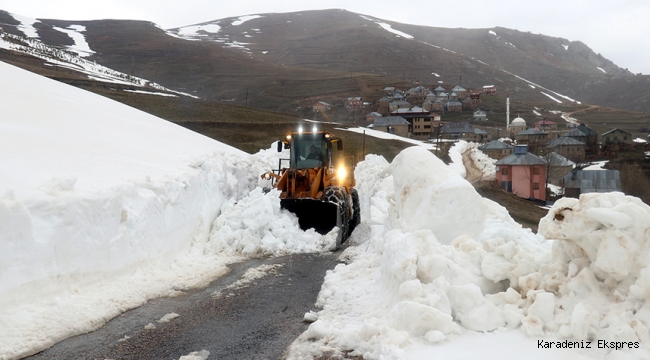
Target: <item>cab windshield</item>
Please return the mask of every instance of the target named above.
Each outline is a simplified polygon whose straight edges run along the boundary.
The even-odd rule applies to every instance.
[[[324,134],[320,133],[311,134],[311,133],[296,135],[292,138],[291,153],[291,167],[297,169],[315,168],[318,167],[327,166],[327,143],[324,138]]]

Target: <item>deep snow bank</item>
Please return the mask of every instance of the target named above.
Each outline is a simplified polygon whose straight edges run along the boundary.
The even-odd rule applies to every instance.
[[[539,232],[550,239],[557,239],[554,245],[552,262],[535,275],[535,286],[529,290],[528,297],[543,294],[554,294],[551,303],[542,305],[549,308],[546,316],[537,316],[529,311],[529,316],[524,322],[524,329],[531,334],[546,333],[557,333],[560,337],[578,339],[598,339],[617,342],[636,342],[647,348],[650,344],[650,247],[650,207],[637,198],[615,192],[599,194],[582,194],[580,199],[564,198],[556,202],[546,217],[540,221]]]
[[[204,252],[212,225],[223,205],[243,197],[262,182],[259,176],[277,161],[277,152],[263,151],[253,156],[145,113],[110,100],[22,70],[0,62],[0,106],[3,112],[0,123],[0,209],[0,359],[13,358],[34,353],[68,336],[93,330],[111,318],[154,297],[173,294],[186,288],[206,283],[226,271],[225,264],[236,259]]]
[[[380,157],[370,155],[356,169],[357,178],[368,180],[358,186],[362,202],[370,210],[351,238],[367,237],[369,242],[349,247],[342,257],[351,261],[327,273],[317,304],[323,309],[314,315],[317,319],[290,347],[289,359],[323,356],[338,357],[344,354],[372,359],[431,358],[460,355],[452,350],[473,345],[478,338],[483,343],[494,341],[494,345],[482,348],[486,358],[521,358],[521,351],[531,358],[646,359],[650,357],[650,304],[650,208],[638,199],[620,193],[586,194],[579,199],[561,199],[540,222],[540,235],[535,235],[516,224],[501,206],[477,196],[472,188],[430,154],[412,148],[404,151],[390,164]],[[540,349],[539,341],[592,341],[591,349]],[[514,331],[529,338],[524,345],[512,346],[503,331]],[[440,342],[460,343],[464,345],[437,347]],[[488,337],[476,337],[483,332],[494,332]],[[516,349],[512,354],[502,354],[509,348]]]
[[[290,358],[338,354],[342,351],[352,351],[351,355],[362,355],[366,358],[402,358],[405,354],[403,349],[415,339],[422,339],[434,343],[442,341],[448,336],[469,331],[489,331],[501,328],[519,326],[524,310],[517,304],[524,303],[517,289],[521,279],[532,272],[550,255],[549,243],[514,222],[504,208],[479,196],[473,187],[428,151],[413,147],[405,150],[389,164],[382,158],[369,155],[355,172],[360,184],[359,189],[361,201],[370,211],[364,218],[365,222],[353,235],[366,231],[371,243],[348,248],[348,254],[354,261],[347,265],[339,265],[327,274],[316,305],[324,307],[318,314],[319,319],[297,340],[291,350]]]

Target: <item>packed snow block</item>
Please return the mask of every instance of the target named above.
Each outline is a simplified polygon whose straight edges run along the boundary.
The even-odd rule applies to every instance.
[[[540,220],[540,233],[550,239],[557,239],[554,256],[561,256],[563,260],[568,258],[573,263],[571,272],[579,272],[587,266],[600,282],[620,282],[627,283],[636,281],[648,265],[647,261],[650,250],[648,235],[650,228],[650,207],[636,198],[615,192],[600,194],[594,193],[581,195],[580,200],[572,199],[562,199],[556,203],[547,216]],[[629,291],[624,289],[625,294]]]
[[[449,244],[457,237],[461,235],[468,235],[477,239],[484,229],[487,209],[482,197],[476,192],[472,185],[450,169],[439,159],[429,151],[420,147],[412,147],[404,150],[394,158],[389,169],[393,176],[395,198],[399,222],[403,231],[414,231],[424,229],[430,229],[442,244]]]
[[[262,188],[258,187],[249,192],[245,197],[236,201],[232,199],[224,203],[219,216],[215,219],[205,251],[208,254],[215,254],[272,255],[288,254],[302,252],[317,252],[330,249],[335,246],[337,230],[333,230],[328,234],[322,236],[313,229],[305,231],[301,230],[296,215],[280,208],[279,191],[274,189],[265,194]]]
[[[396,329],[405,331],[414,336],[423,336],[430,331],[435,330],[439,331],[444,334],[448,334],[459,331],[458,325],[454,323],[451,315],[446,314],[435,308],[411,301],[403,301],[396,304],[391,311],[389,315],[392,326]]]
[[[536,294],[534,303],[530,306],[528,310],[528,314],[535,316],[545,323],[549,322],[554,320],[554,316],[555,300],[554,294],[546,292]]]
[[[542,266],[536,276],[539,288],[555,292],[556,318],[560,336],[584,339],[594,336],[613,340],[630,341],[649,341],[646,330],[650,324],[650,313],[643,310],[648,307],[650,251],[650,208],[637,198],[615,192],[582,194],[580,199],[560,199],[540,222],[539,230],[542,235],[554,241],[551,263]],[[527,310],[542,318],[551,310],[542,311],[536,302]],[[550,308],[549,304],[542,308]]]
[[[506,325],[506,320],[503,311],[492,303],[487,301],[483,295],[480,288],[473,284],[461,285],[463,286],[453,285],[449,288],[448,294],[454,317],[466,328],[470,330],[486,332],[491,331]]]

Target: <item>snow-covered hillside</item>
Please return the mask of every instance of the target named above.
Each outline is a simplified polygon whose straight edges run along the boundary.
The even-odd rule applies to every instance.
[[[337,230],[325,235],[299,230],[295,216],[280,209],[277,191],[265,193],[260,189],[267,184],[258,175],[277,165],[278,153],[271,149],[250,155],[150,115],[87,92],[0,63],[0,107],[0,163],[5,171],[0,172],[0,360],[30,355],[66,337],[96,329],[111,318],[154,297],[169,296],[210,281],[225,273],[225,266],[246,256],[328,251],[334,243]],[[454,166],[445,165],[427,149],[417,146],[405,150],[390,164],[381,156],[369,155],[355,169],[363,221],[353,233],[341,264],[326,275],[317,303],[323,310],[308,317],[318,319],[293,343],[288,356],[294,359],[348,355],[374,359],[486,358],[511,359],[650,359],[650,268],[650,208],[638,199],[618,193],[590,195],[558,201],[539,225],[540,235],[521,228],[500,205],[481,197]],[[581,346],[591,340],[591,349],[557,349],[558,344]]]
[[[196,96],[166,88],[161,85],[151,81],[120,72],[85,59],[85,58],[95,53],[86,41],[84,33],[86,29],[81,25],[71,25],[66,28],[52,27],[58,31],[67,34],[75,44],[64,49],[46,44],[41,41],[36,30],[33,25],[40,22],[39,20],[28,18],[14,14],[9,14],[22,24],[16,27],[25,33],[24,37],[4,32],[0,27],[0,48],[30,55],[45,60],[45,65],[49,66],[69,69],[83,74],[92,80],[108,83],[127,85],[163,91],[168,93],[147,92],[152,94],[172,95],[167,93],[197,98]]]

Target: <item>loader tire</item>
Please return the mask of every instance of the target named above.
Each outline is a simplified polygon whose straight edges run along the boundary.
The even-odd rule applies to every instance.
[[[349,227],[349,235],[351,235],[354,230],[359,223],[361,218],[359,196],[357,190],[353,188],[350,192],[351,203],[352,207],[352,215]]]
[[[336,186],[330,186],[324,190],[322,199],[325,201],[337,204],[339,206],[340,224],[339,234],[337,237],[336,248],[340,247],[342,243],[346,241],[349,235],[350,215],[350,204],[347,193],[344,187]]]

